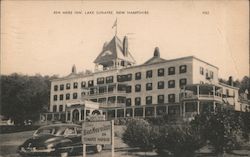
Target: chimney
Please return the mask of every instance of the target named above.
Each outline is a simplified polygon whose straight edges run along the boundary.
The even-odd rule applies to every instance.
[[[230,86],[234,86],[233,82],[233,78],[234,77],[230,76],[228,82],[228,83]]]
[[[72,67],[72,73],[76,74],[77,73],[76,70],[76,66],[74,64]]]
[[[158,47],[155,47],[154,53],[154,57],[160,58],[160,52]]]
[[[128,40],[127,36],[125,36],[123,42],[123,52],[124,56],[128,56]]]

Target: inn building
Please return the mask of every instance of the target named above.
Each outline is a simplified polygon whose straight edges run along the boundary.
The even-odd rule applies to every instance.
[[[95,67],[94,72],[88,71],[78,73],[75,66],[73,66],[70,74],[64,77],[51,80],[51,87],[49,112],[41,114],[41,121],[46,122],[59,120],[66,122],[80,122],[86,120],[87,115],[98,114],[104,114],[107,119],[115,119],[129,117],[156,117],[164,114],[168,114],[174,117],[191,117],[196,114],[200,114],[205,111],[214,112],[216,107],[226,107],[237,110],[243,110],[238,101],[238,88],[234,87],[232,77],[229,80],[229,84],[224,84],[219,82],[218,75],[219,68],[207,62],[193,56],[184,57],[173,59],[167,59],[161,58],[160,51],[157,46],[151,56],[145,63],[138,65],[133,57],[133,53],[129,51],[129,44],[126,35],[121,41],[116,34],[110,42],[105,42],[100,53],[94,61]]]

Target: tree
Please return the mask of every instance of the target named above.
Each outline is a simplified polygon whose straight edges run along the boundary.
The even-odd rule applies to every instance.
[[[29,119],[34,121],[38,119],[40,113],[44,111],[44,110],[49,104],[50,81],[49,81],[52,77],[46,76],[44,77],[38,74],[34,76],[30,76],[18,74],[15,73],[10,75],[2,75],[1,78],[1,115],[3,115],[14,120],[15,124],[22,124],[24,120],[28,120]]]
[[[202,141],[208,141],[214,146],[215,150],[215,152],[219,154],[224,152],[225,151],[230,151],[237,147],[240,143],[242,138],[242,128],[241,124],[242,124],[240,116],[234,111],[223,109],[221,109],[214,113],[209,112],[198,115],[197,115],[193,121],[191,121],[191,126],[196,129],[198,133],[201,137]]]

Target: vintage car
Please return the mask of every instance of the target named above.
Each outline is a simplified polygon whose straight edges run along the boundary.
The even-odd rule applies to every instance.
[[[81,133],[81,127],[80,125],[72,124],[54,124],[52,125],[44,126],[35,131],[32,137],[24,142],[23,144],[18,147],[18,153],[22,156],[32,156],[51,155],[49,156],[57,155],[66,156],[69,154],[75,154],[82,153],[83,147],[82,148]],[[87,145],[87,151],[90,151],[101,152],[103,147],[102,145]]]

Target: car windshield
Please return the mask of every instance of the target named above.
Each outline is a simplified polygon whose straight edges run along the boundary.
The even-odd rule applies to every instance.
[[[63,135],[63,133],[65,129],[66,128],[52,127],[48,127],[44,128],[41,128],[37,130],[34,134],[35,135],[59,135],[57,136]]]

